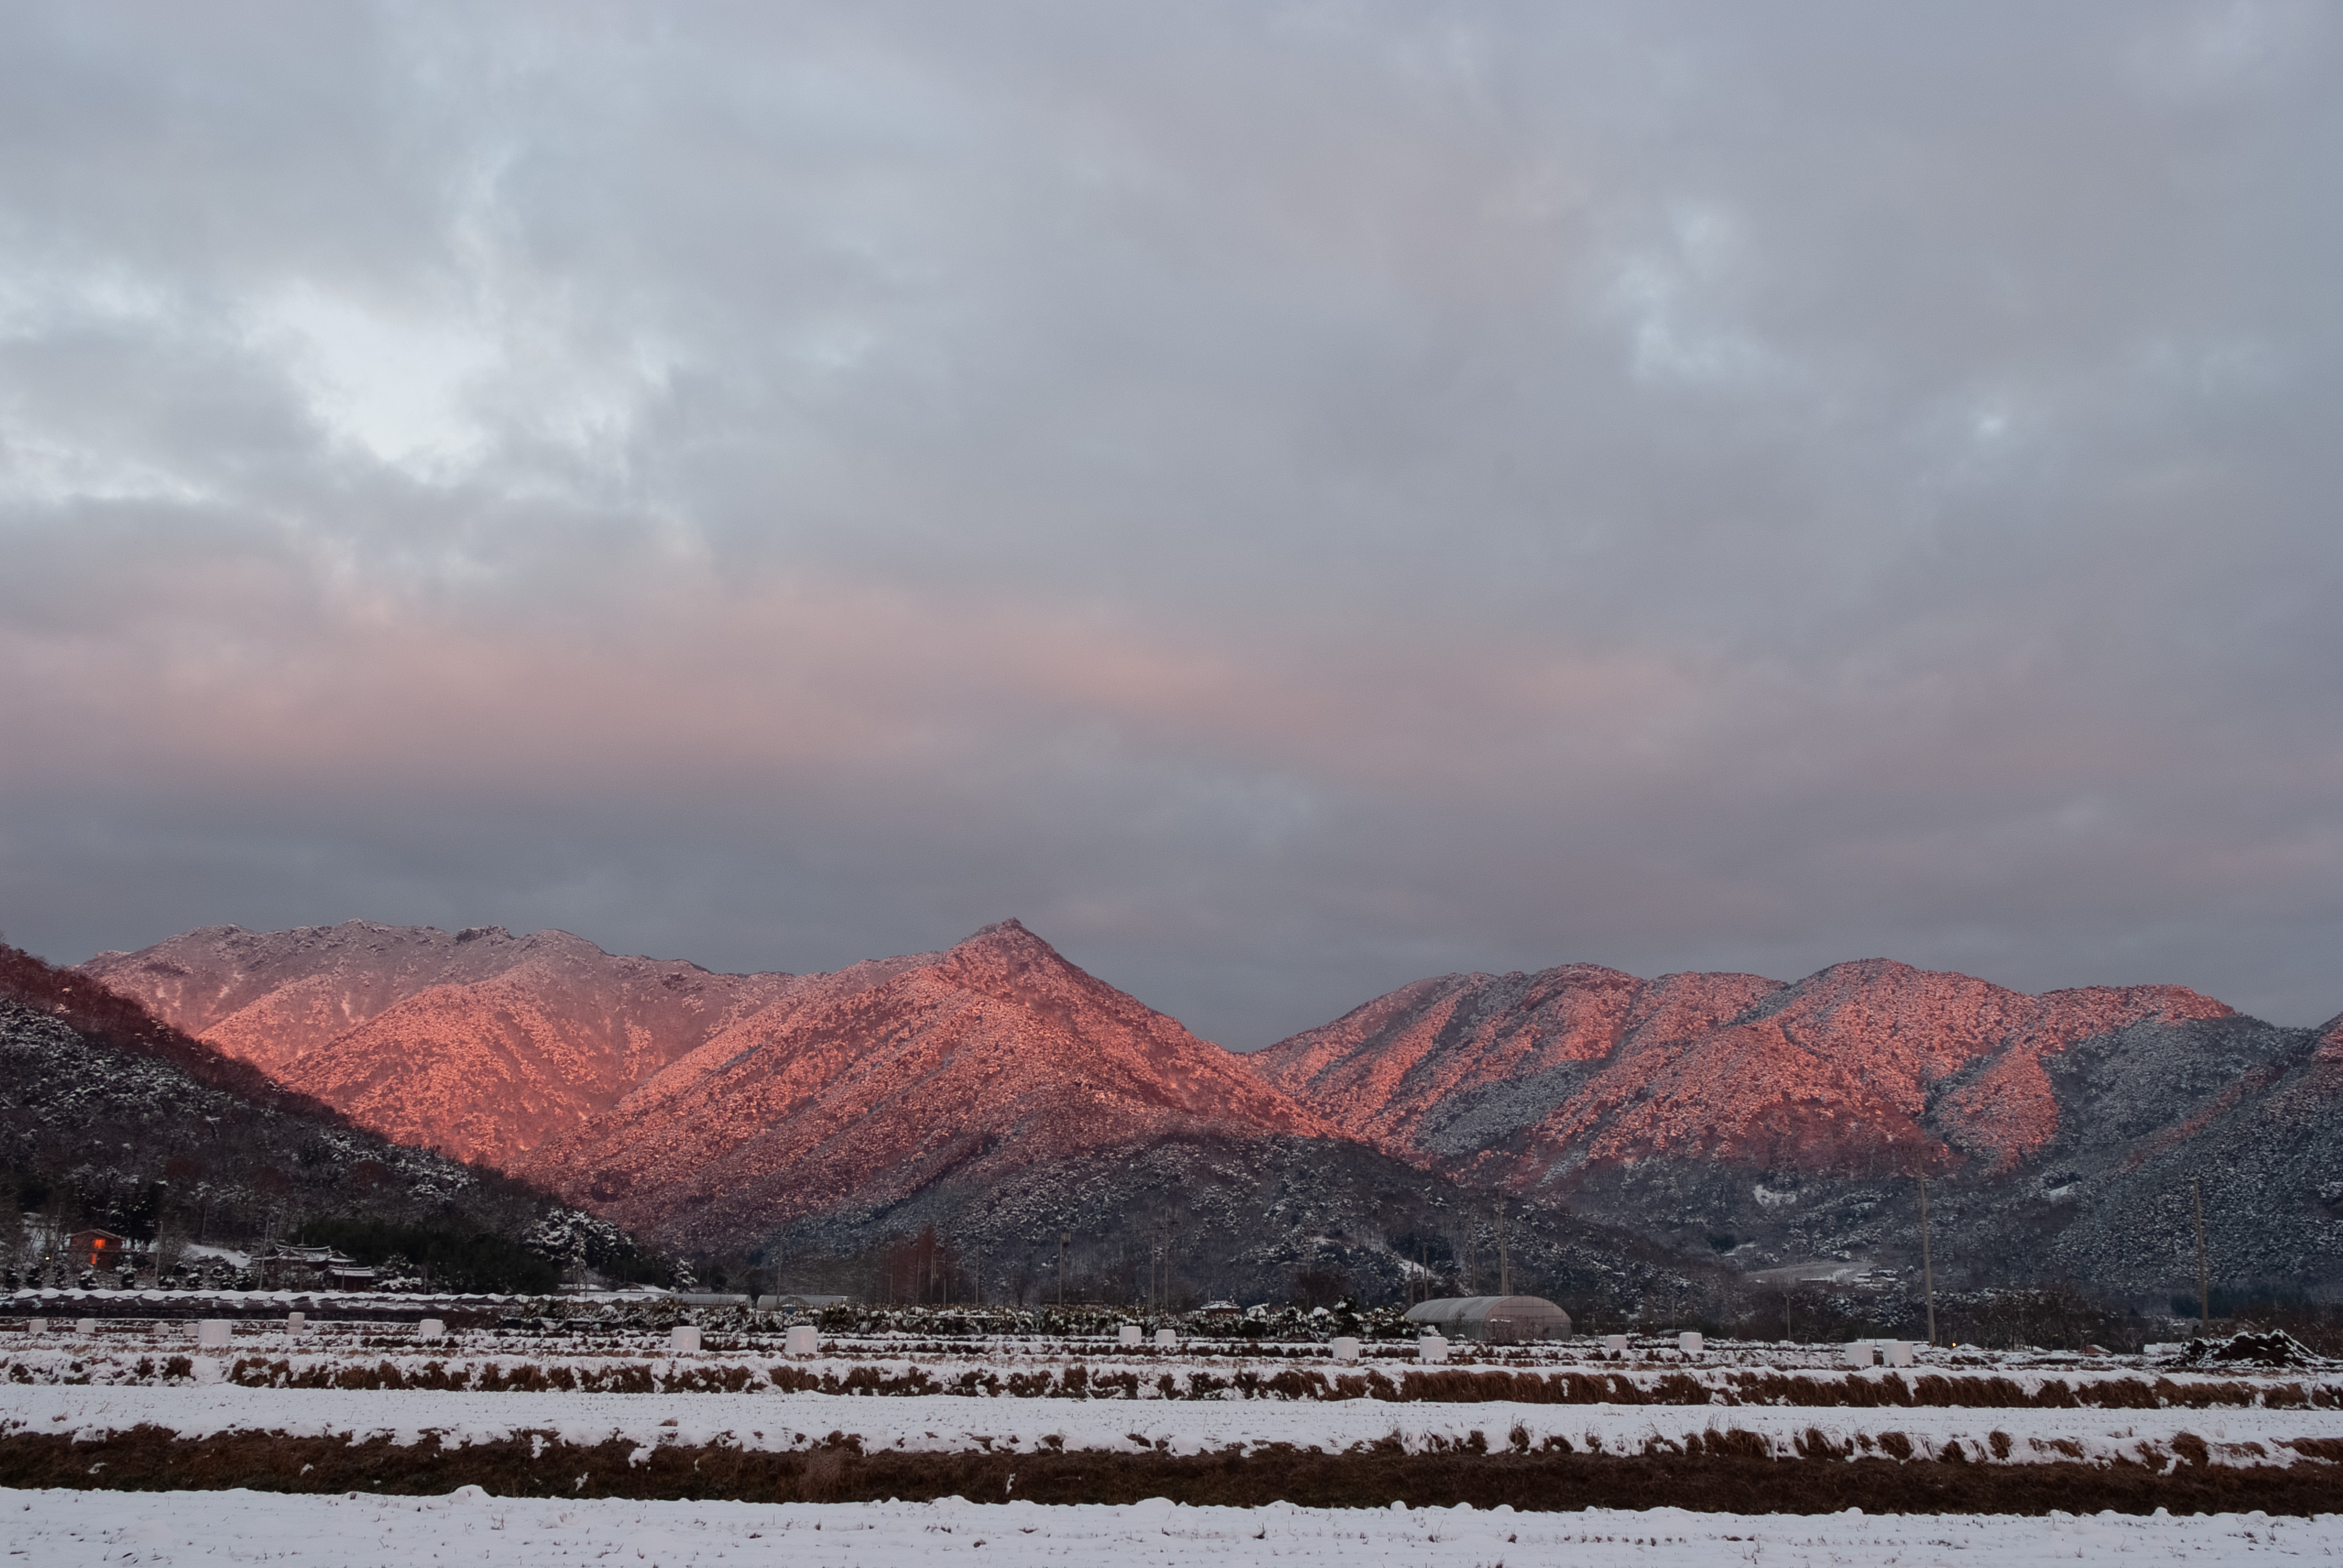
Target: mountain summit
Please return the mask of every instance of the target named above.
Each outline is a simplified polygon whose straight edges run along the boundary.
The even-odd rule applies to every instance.
[[[945,952],[897,961],[867,983],[744,1018],[526,1165],[529,1173],[610,1213],[689,1241],[762,1229],[843,1203],[869,1211],[900,1201],[938,1183],[982,1184],[1039,1162],[1174,1137],[1328,1136],[1331,1125],[1262,1081],[1236,1057],[1081,970],[1014,920],[986,927]]]

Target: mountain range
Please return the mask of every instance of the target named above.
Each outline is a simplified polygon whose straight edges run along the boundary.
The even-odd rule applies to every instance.
[[[2342,1019],[2315,1030],[2278,1029],[2178,986],[2096,988],[2028,995],[1967,977],[1875,960],[1834,966],[1790,985],[1746,975],[1668,975],[1651,981],[1594,966],[1423,980],[1254,1057],[1267,1080],[1382,1148],[1463,1178],[1545,1197],[1685,1250],[1705,1244],[1756,1270],[1798,1260],[1887,1261],[1907,1267],[1917,1257],[1917,1176],[1936,1177],[1937,1255],[1981,1282],[2064,1278],[2146,1292],[2194,1275],[2190,1180],[2202,1179],[2219,1265],[2232,1281],[2297,1286],[2343,1278]]]
[[[1916,1175],[1935,1177],[1935,1235],[1950,1272],[1985,1282],[2066,1277],[2137,1291],[2188,1277],[2187,1178],[2203,1176],[2224,1277],[2307,1284],[2343,1279],[2337,1108],[2343,1087],[2343,1020],[2311,1031],[2268,1026],[2178,986],[2096,988],[2035,995],[1880,960],[1837,965],[1791,984],[1743,973],[1636,977],[1597,966],[1423,979],[1249,1057],[1221,1049],[1078,968],[1012,920],[942,951],[870,960],[829,975],[720,975],[679,961],[617,957],[567,933],[345,925],[267,933],[209,927],[84,968],[175,1025],[387,1136],[498,1165],[666,1244],[696,1251],[855,1247],[932,1221],[1005,1257],[1080,1221],[1094,1251],[1187,1225],[1189,1262],[1254,1278],[1324,1255],[1396,1281],[1407,1256],[1484,1257],[1494,1241],[1482,1192],[1513,1194],[1522,1244],[1583,1284],[1626,1264],[1675,1277],[1835,1260],[1905,1268],[1916,1253]]]

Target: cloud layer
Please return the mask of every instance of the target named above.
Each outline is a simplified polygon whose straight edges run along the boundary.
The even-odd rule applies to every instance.
[[[615,948],[792,970],[939,945],[1013,912],[1101,974],[1228,1044],[1256,1046],[1425,972],[1569,961],[1796,973],[1877,952],[2025,986],[2172,980],[2288,1022],[2343,1009],[2343,627],[2334,409],[2343,405],[2343,38],[2313,5],[1972,6],[1936,18],[1849,5],[1038,5],[5,8],[0,24],[0,918],[11,939],[65,959],[213,921],[560,925]]]

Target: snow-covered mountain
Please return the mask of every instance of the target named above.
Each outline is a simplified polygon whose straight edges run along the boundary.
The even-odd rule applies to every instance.
[[[1964,976],[1875,960],[1835,966],[1791,985],[1743,974],[1671,974],[1651,981],[1595,966],[1570,966],[1530,974],[1446,976],[1417,982],[1259,1053],[1263,1077],[1333,1118],[1346,1131],[1414,1155],[1468,1156],[1520,1186],[1578,1168],[1667,1157],[1715,1157],[1757,1168],[1813,1172],[2013,1168],[2056,1137],[2061,1113],[2042,1063],[2074,1044],[2142,1023],[2175,1024],[2236,1018],[2227,1007],[2179,987],[2097,988],[2031,996]]]
[[[722,975],[687,962],[616,956],[570,934],[551,930],[517,938],[498,927],[450,932],[352,920],[335,926],[256,933],[228,925],[192,930],[136,953],[102,953],[82,968],[111,989],[139,1000],[166,1021],[393,1139],[509,1168],[741,1019],[820,984],[789,975]]]
[[[987,927],[950,950],[825,977],[825,990],[745,1016],[523,1166],[539,1180],[593,1201],[613,1216],[700,1244],[835,1207],[885,1208],[940,1182],[981,1187],[1051,1160],[1175,1137],[1327,1137],[1331,1125],[1259,1079],[1236,1057],[1081,970],[1014,920]]]
[[[251,1252],[267,1240],[312,1236],[380,1264],[396,1255],[450,1289],[550,1289],[569,1257],[601,1266],[649,1267],[622,1235],[519,1181],[385,1139],[181,1032],[89,979],[0,943],[0,1175],[12,1197],[55,1234],[91,1223],[129,1237],[145,1267],[192,1257],[190,1243],[210,1241]],[[73,1282],[55,1246],[25,1251],[0,1236],[0,1265],[25,1282]]]
[[[1790,985],[1743,974],[1677,974],[1649,980],[1593,966],[1420,980],[1253,1058],[1264,1079],[1386,1152],[1525,1195],[1542,1194],[1688,1249],[1706,1243],[1752,1264],[1838,1255],[1906,1261],[1916,1250],[1916,1175],[1938,1178],[1936,1220],[1957,1271],[1985,1279],[2066,1275],[2143,1287],[2186,1276],[2194,1223],[2181,1210],[2192,1173],[2214,1190],[2224,1276],[2280,1282],[2343,1276],[2342,1173],[2343,1033],[2274,1028],[2179,986],[2092,988],[2031,996],[1971,978],[1878,960],[1836,965]]]
[[[1432,1176],[1400,1224],[1469,1201],[1434,1191],[1443,1179],[1564,1206],[1679,1251],[1754,1267],[1839,1255],[1903,1267],[1915,1252],[1917,1173],[1936,1177],[1940,1260],[1976,1280],[2066,1276],[2146,1288],[2188,1275],[2193,1228],[2180,1213],[2188,1174],[2205,1176],[2223,1276],[2285,1282],[2343,1277],[2343,1020],[2325,1031],[2276,1029],[2178,986],[2096,988],[2036,995],[1880,960],[1837,965],[1791,984],[1744,973],[1637,977],[1594,966],[1422,980],[1247,1059],[1224,1050],[1080,970],[1013,920],[940,952],[874,960],[829,975],[718,975],[684,962],[614,956],[567,933],[447,932],[361,924],[263,934],[214,927],[86,967],[170,1020],[383,1134],[501,1164],[668,1244],[712,1251],[755,1247],[783,1232],[828,1246],[860,1245],[915,1219],[983,1213],[1004,1238],[1060,1224],[1025,1196],[1108,1214],[1172,1201],[1146,1170],[1202,1171],[1230,1195],[1214,1221],[1243,1251],[1239,1211],[1259,1200],[1267,1251],[1292,1255],[1306,1222],[1275,1199],[1312,1161],[1393,1191]],[[1314,1211],[1354,1231],[1378,1204],[1327,1191]]]

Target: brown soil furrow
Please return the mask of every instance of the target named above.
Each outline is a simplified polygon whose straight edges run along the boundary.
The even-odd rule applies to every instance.
[[[1956,1462],[1759,1458],[1727,1432],[1703,1454],[1626,1456],[1501,1452],[1324,1454],[1275,1450],[1236,1455],[1051,1453],[860,1453],[850,1442],[781,1454],[716,1445],[644,1448],[621,1440],[582,1447],[536,1435],[460,1446],[241,1433],[187,1440],[152,1427],[90,1442],[35,1433],[0,1437],[0,1486],[137,1490],[216,1490],[437,1495],[471,1483],[498,1495],[844,1502],[958,1497],[1058,1503],[1122,1503],[1161,1495],[1182,1503],[1255,1506],[1277,1501],[1320,1507],[1508,1505],[1523,1510],[1676,1507],[1708,1512],[1823,1513],[1856,1506],[1872,1513],[2243,1512],[2298,1515],[2343,1511],[2343,1466],[2308,1456],[2290,1467],[2003,1465]]]

